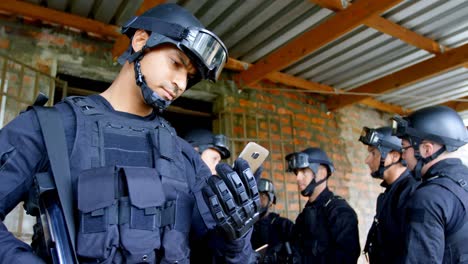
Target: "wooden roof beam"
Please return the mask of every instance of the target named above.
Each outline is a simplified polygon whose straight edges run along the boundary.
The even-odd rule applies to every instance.
[[[468,43],[461,46],[450,50],[445,53],[439,54],[434,57],[411,66],[381,78],[365,84],[349,91],[351,92],[381,94],[386,93],[398,88],[409,85],[418,81],[428,78],[432,76],[452,69],[457,67],[464,66],[468,61]],[[360,102],[365,99],[370,98],[370,96],[352,95],[345,95],[333,96],[327,100],[327,105],[329,109],[334,110],[356,103]]]
[[[21,1],[11,0],[2,0],[0,3],[0,10],[19,15],[65,26],[74,28],[106,37],[116,38],[120,36],[119,27],[103,23],[98,21],[67,13],[47,8]]]
[[[258,62],[248,70],[243,72],[236,77],[242,82],[248,85],[256,82],[260,80],[269,73],[280,70],[304,57],[330,42],[342,36],[348,32],[361,25],[366,20],[373,15],[378,15],[401,1],[402,0],[360,0],[342,12],[339,12],[334,16],[299,36]]]
[[[420,35],[393,22],[381,17],[380,15],[373,15],[362,23],[367,26],[375,29],[383,33],[390,35],[418,48],[422,49],[434,54],[439,54],[443,52],[448,51],[448,48],[429,38]],[[310,0],[311,2],[322,7],[327,8],[333,11],[338,12],[342,12],[347,8],[336,0]],[[348,5],[350,6],[353,4],[349,3]]]
[[[403,107],[391,104],[381,102],[372,98],[368,98],[364,100],[361,103],[368,106],[381,111],[390,113],[394,114],[398,114],[404,116],[410,113],[412,111],[408,109],[404,109]]]
[[[453,109],[458,112],[462,112],[463,111],[468,110],[468,102],[464,101],[450,101],[442,104],[452,108]],[[464,97],[459,99],[465,100],[468,100],[468,96]]]
[[[279,72],[272,72],[267,75],[265,79],[274,83],[278,83],[289,86],[311,91],[316,91],[317,93],[324,92],[334,92],[334,89],[331,87],[323,84],[312,82],[307,80],[283,73]],[[408,111],[399,106],[394,105],[385,103],[370,98],[361,102],[363,104],[382,111],[392,113],[396,113],[402,115],[406,115]],[[251,64],[230,58],[227,63],[225,67],[228,69],[236,71],[244,71],[253,65]],[[255,88],[262,89],[263,87],[257,83],[250,85]]]
[[[114,44],[112,51],[112,56],[114,60],[118,58],[128,47],[130,43],[130,41],[126,35],[121,34],[117,39]],[[155,6],[166,2],[166,0],[144,0],[144,1],[141,5],[137,11],[135,15],[140,15],[146,11],[147,10]]]

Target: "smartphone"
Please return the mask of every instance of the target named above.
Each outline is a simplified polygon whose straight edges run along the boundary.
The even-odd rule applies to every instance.
[[[269,151],[267,149],[260,145],[254,142],[249,142],[242,151],[239,155],[239,158],[241,158],[247,161],[250,167],[252,172],[255,173],[268,156],[269,155]]]

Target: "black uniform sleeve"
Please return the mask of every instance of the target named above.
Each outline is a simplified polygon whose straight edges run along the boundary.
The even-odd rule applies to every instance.
[[[330,223],[329,221],[331,235],[335,245],[335,250],[333,258],[330,263],[357,263],[360,253],[359,235],[357,215],[351,207],[344,201],[336,199],[337,204],[330,213],[329,217]]]
[[[409,202],[407,212],[407,235],[406,242],[407,253],[405,263],[441,263],[444,257],[445,239],[444,233],[445,227],[449,224],[447,221],[454,218],[454,212],[463,212],[462,206],[458,199],[451,192],[440,186],[435,184],[431,184],[416,190]]]
[[[44,165],[46,158],[42,137],[36,116],[33,111],[29,111],[22,114],[5,126],[0,133],[0,221],[0,259],[2,263],[28,263],[41,262],[38,258],[32,254],[31,249],[28,245],[15,238],[6,228],[3,221],[6,216],[19,202],[23,201],[32,185],[35,172]]]
[[[7,214],[22,201],[24,201],[33,183],[33,178],[36,173],[47,169],[48,164],[48,160],[40,128],[37,117],[34,111],[25,111],[1,129],[0,134],[0,263],[42,263],[44,262],[32,253],[30,246],[15,238],[7,229],[3,222]],[[74,114],[70,107],[64,103],[58,103],[56,106],[61,114],[64,121],[66,139],[68,144],[68,150],[70,154],[73,143],[76,124]]]

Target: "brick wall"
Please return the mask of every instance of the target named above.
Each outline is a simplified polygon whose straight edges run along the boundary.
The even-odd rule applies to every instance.
[[[309,93],[284,91],[284,87],[269,83],[263,84],[269,90],[240,88],[236,87],[229,72],[223,75],[225,81],[218,83],[215,88],[209,85],[201,85],[193,88],[220,95],[214,105],[214,110],[219,116],[215,123],[215,130],[231,131],[228,135],[234,138],[256,138],[264,145],[268,146],[271,152],[270,160],[265,163],[265,172],[263,176],[272,179],[277,187],[278,203],[274,210],[294,220],[305,204],[305,199],[299,195],[294,176],[284,173],[284,155],[295,150],[300,150],[310,146],[321,147],[327,152],[335,164],[336,172],[329,180],[329,186],[337,194],[346,198],[359,215],[361,245],[363,245],[374,214],[376,197],[382,191],[377,180],[370,179],[368,168],[363,162],[367,153],[366,147],[357,141],[362,126],[374,127],[386,124],[388,116],[369,108],[361,106],[352,106],[330,114],[323,103],[324,96]],[[72,75],[102,81],[111,81],[120,68],[112,62],[110,52],[113,43],[84,38],[80,35],[51,28],[39,28],[33,25],[22,24],[17,21],[0,19],[0,52],[5,52],[9,55],[34,67],[43,69],[53,75],[60,71]],[[234,153],[238,153],[245,142],[238,141]],[[247,118],[240,123],[241,118]]]

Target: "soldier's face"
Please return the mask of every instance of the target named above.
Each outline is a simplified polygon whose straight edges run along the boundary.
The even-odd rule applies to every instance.
[[[217,164],[221,161],[221,156],[219,152],[213,149],[209,148],[208,147],[201,155],[201,157],[202,159],[210,169],[210,170],[213,176],[217,174],[215,169]]]
[[[141,61],[141,71],[149,87],[162,98],[168,101],[172,101],[179,97],[185,90],[187,85],[187,81],[189,77],[195,75],[196,70],[188,57],[181,51],[173,45],[160,45],[147,52]]]
[[[406,161],[407,165],[410,170],[414,170],[415,167],[417,163],[417,160],[414,155],[414,148],[411,146],[409,141],[405,139],[402,139],[402,159]]]
[[[261,207],[266,208],[268,207],[269,199],[269,197],[267,193],[262,192],[261,194],[260,192],[260,201]]]
[[[302,191],[308,186],[314,177],[315,176],[313,172],[310,168],[306,167],[308,168],[298,169],[294,170],[295,175],[296,173],[296,178],[299,189]]]
[[[371,172],[374,172],[378,170],[380,165],[380,161],[381,155],[379,151],[376,147],[370,146],[368,146],[368,154],[365,160],[365,162],[368,166]]]

